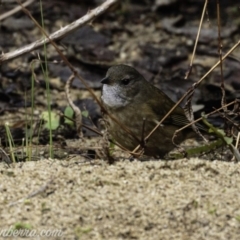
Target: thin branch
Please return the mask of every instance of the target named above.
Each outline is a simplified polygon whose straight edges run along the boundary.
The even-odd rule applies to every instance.
[[[205,117],[207,117],[215,113],[220,111],[221,110],[225,107],[227,107],[236,103],[236,101],[233,101],[229,103],[224,106],[221,107],[207,114],[205,114]],[[190,127],[191,125],[196,123],[203,119],[202,117],[201,117],[197,119],[192,122],[191,122],[183,127],[175,131],[178,132],[179,132],[185,129],[186,128]]]
[[[92,10],[88,11],[88,13],[79,19],[66,26],[55,32],[50,35],[49,34],[49,38],[45,38],[36,41],[28,45],[11,52],[3,54],[0,57],[0,66],[3,62],[8,61],[14,59],[22,55],[32,51],[42,46],[51,42],[51,40],[54,41],[58,40],[69,34],[71,32],[88,23],[92,21],[97,17],[103,13],[119,0],[108,0],[103,3],[103,4]],[[17,1],[22,9],[26,12],[26,8],[24,8],[23,4],[21,4],[19,0],[17,0]],[[30,16],[30,12],[28,12],[27,15]]]
[[[0,21],[4,20],[4,19],[9,17],[9,16],[13,15],[21,10],[23,8],[20,6],[18,6],[13,9],[1,15],[0,16]],[[27,0],[26,2],[22,4],[25,8],[26,7],[35,1],[33,0]]]
[[[218,30],[218,49],[220,65],[221,81],[221,85],[220,85],[222,93],[221,106],[225,106],[226,102],[226,96],[224,82],[223,74],[223,70],[222,53],[222,48],[221,31],[221,24],[220,9],[220,5],[219,0],[217,0],[217,12]],[[228,111],[227,110],[227,108],[223,108],[224,112]]]
[[[208,0],[205,0],[205,2],[202,13],[199,25],[198,31],[195,42],[193,51],[192,56],[190,61],[189,70],[188,70],[184,79],[188,79],[189,76],[192,70],[193,62],[195,55],[196,50],[198,41],[199,39],[202,26],[203,20],[206,10],[207,4],[208,4]]]
[[[84,137],[83,136],[82,129],[81,131],[82,123],[82,113],[80,109],[80,108],[77,107],[73,102],[70,95],[70,87],[75,77],[73,73],[68,79],[65,85],[65,93],[69,104],[73,110],[75,114],[75,119],[77,135],[78,133],[80,138]]]

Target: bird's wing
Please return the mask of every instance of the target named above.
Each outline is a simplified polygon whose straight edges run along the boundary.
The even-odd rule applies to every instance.
[[[151,109],[151,110],[154,114],[154,115],[158,117],[158,121],[160,121],[169,111],[175,104],[169,97],[160,90],[154,87],[155,88],[152,92],[156,93],[144,103],[149,106],[148,107],[147,109]],[[189,123],[188,119],[185,115],[184,110],[179,106],[177,106],[170,115],[164,122],[166,124],[173,124],[179,126],[183,126]]]
[[[147,100],[146,105],[150,106],[151,110],[158,119],[159,122],[170,110],[175,104],[167,95],[160,90],[158,89],[159,90],[154,92],[158,94],[153,97]],[[183,109],[179,106],[177,106],[169,116],[164,120],[163,124],[175,125],[176,126],[182,127],[190,123],[185,114]],[[202,125],[197,123],[196,126],[202,130],[206,130]],[[158,101],[155,101],[157,97]]]

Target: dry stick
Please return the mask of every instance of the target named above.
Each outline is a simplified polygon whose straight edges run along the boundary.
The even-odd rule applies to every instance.
[[[238,133],[235,146],[236,150],[238,148],[240,136],[240,132],[238,132]],[[231,161],[235,161],[236,160],[236,156],[234,155],[232,159],[231,160]]]
[[[235,148],[237,148],[239,143],[240,136],[240,132],[238,132],[237,139],[235,146]]]
[[[75,119],[77,135],[78,133],[81,139],[83,136],[83,134],[81,130],[82,122],[82,114],[80,108],[77,107],[73,102],[70,96],[70,87],[74,79],[74,74],[72,74],[68,79],[65,85],[65,91],[67,99],[69,104],[73,110],[75,114]]]
[[[222,49],[221,32],[221,27],[220,10],[220,5],[219,0],[217,0],[217,12],[218,28],[218,49],[220,64],[221,80],[221,85],[220,85],[222,93],[221,106],[225,106],[226,102],[226,96],[224,83],[223,72],[222,54]],[[223,108],[224,112],[228,111],[227,110],[227,108]]]
[[[103,4],[92,10],[88,11],[88,13],[79,19],[51,34],[49,37],[45,34],[44,34],[47,38],[48,39],[44,38],[36,41],[35,42],[11,52],[3,54],[0,57],[0,65],[5,61],[11,60],[20,56],[24,54],[32,51],[40,47],[53,41],[59,40],[71,32],[86,24],[90,22],[103,13],[114,4],[120,0],[108,0],[103,3]],[[23,5],[19,0],[16,0],[23,10],[32,20],[36,25],[40,28],[39,24],[35,21],[30,13]]]
[[[208,1],[209,0],[205,0],[205,2],[202,13],[200,21],[198,30],[195,42],[193,51],[192,56],[190,62],[189,70],[188,70],[184,79],[188,79],[189,76],[192,70],[193,63],[196,51],[197,45],[200,35],[202,25],[204,16],[205,14]]]
[[[224,106],[221,107],[209,113],[204,115],[205,118],[206,116],[206,118],[211,115],[215,113],[220,111],[221,110],[225,108],[223,107],[227,107],[236,103],[236,101],[233,101],[229,103]],[[177,133],[185,129],[186,128],[190,127],[194,122],[194,124],[196,123],[203,119],[203,117],[201,117],[197,119],[181,128],[177,130],[176,129],[176,133]]]
[[[0,21],[5,20],[3,19],[7,18],[12,15],[18,12],[22,9],[21,6],[18,6],[13,9],[5,13],[0,16]],[[26,7],[35,1],[33,0],[27,0],[26,2],[22,4],[25,8]]]
[[[186,104],[185,102],[184,110],[185,114],[188,119],[192,124],[192,127],[195,132],[205,141],[207,141],[205,138],[193,122],[194,120],[194,116],[192,106],[192,98],[194,94],[195,89],[193,86],[190,91],[189,89],[189,95],[188,93]],[[206,0],[204,5],[201,17],[197,34],[196,38],[192,55],[190,62],[189,69],[186,74],[185,79],[189,79],[188,78],[192,70],[193,63],[195,55],[198,42],[201,30],[204,17],[205,14],[208,1],[209,0]],[[174,143],[174,139],[177,133],[176,131],[172,138],[173,140]]]
[[[8,164],[12,163],[12,162],[7,153],[1,148],[0,147],[0,152],[2,153],[0,153],[2,161],[4,161],[9,167],[10,165]]]
[[[51,43],[63,60],[73,73],[83,84],[90,93],[94,99],[99,105],[104,113],[108,114],[108,116],[122,128],[125,132],[129,134],[139,143],[140,143],[140,141],[129,129],[110,114],[107,111],[104,107],[100,100],[98,99],[93,91],[88,85],[84,79],[82,78],[71,64],[59,49],[53,40],[53,33],[51,39],[44,30],[33,17],[29,11],[26,8],[22,7],[23,11],[28,15],[35,24],[46,37],[48,39],[42,40],[41,39],[42,44],[51,42]],[[101,13],[102,13],[114,3],[115,3],[119,0],[109,0],[105,2],[100,6],[91,11],[86,15],[77,21],[81,20],[82,23],[77,25],[78,27],[92,20]],[[69,26],[74,25],[75,27],[77,20],[76,22],[74,22],[67,26]],[[22,6],[19,0],[15,0],[21,5]],[[34,44],[29,44],[28,47],[32,46]],[[0,56],[0,65],[1,63],[2,58]],[[87,16],[91,14],[91,17]],[[70,28],[74,30],[76,28]],[[55,36],[56,34],[58,32],[55,32]],[[40,41],[35,42],[36,43]],[[33,48],[30,49],[33,50]]]
[[[65,87],[65,93],[69,104],[73,111],[74,111],[75,115],[75,120],[77,135],[78,133],[80,138],[84,137],[83,136],[83,133],[81,127],[83,127],[85,126],[87,129],[92,131],[103,136],[99,131],[90,127],[83,125],[82,120],[82,114],[81,109],[74,104],[71,98],[70,93],[70,88],[75,76],[72,74],[68,79],[66,82]],[[62,114],[63,116],[65,115],[63,114]]]
[[[154,128],[147,136],[145,139],[146,142],[149,138],[156,130],[162,123],[174,110],[185,98],[189,93],[189,91],[187,91],[178,101],[172,108],[162,119]],[[219,64],[221,62],[219,61],[203,76],[197,83],[193,84],[193,88],[194,87],[201,83]],[[226,59],[228,55],[232,53],[240,44],[240,40],[223,56],[222,60]],[[140,147],[140,145],[138,145],[131,153],[135,154],[136,152]],[[191,122],[190,126],[192,124]]]
[[[234,122],[232,119],[227,116],[227,114],[224,114],[224,116],[221,112],[220,114],[220,116],[221,114],[223,119],[228,121],[228,122],[232,124],[232,127],[234,127],[239,131],[239,124]],[[236,136],[233,131],[233,128],[229,131],[231,131],[231,136],[235,137],[236,139]]]

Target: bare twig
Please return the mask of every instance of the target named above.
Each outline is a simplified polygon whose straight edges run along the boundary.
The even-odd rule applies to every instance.
[[[7,153],[1,148],[0,149],[1,154],[0,154],[3,161],[9,166],[10,162],[11,164],[12,162]]]
[[[7,18],[12,15],[20,11],[22,8],[21,6],[18,6],[13,9],[1,15],[0,16],[0,21],[5,20],[3,19]],[[26,7],[35,1],[33,0],[27,0],[26,2],[22,4],[25,8]]]
[[[219,0],[217,0],[217,12],[218,30],[218,49],[220,65],[221,85],[220,85],[222,93],[221,106],[225,106],[226,102],[226,96],[224,82],[223,74],[223,70],[222,53],[222,48],[221,31],[221,26],[220,9],[220,5]],[[227,108],[223,108],[224,112],[228,111],[227,110]]]
[[[14,59],[24,54],[32,51],[40,47],[53,41],[59,40],[60,39],[67,35],[71,32],[84,25],[92,21],[97,17],[103,13],[119,0],[108,0],[103,3],[103,4],[92,10],[88,11],[88,13],[79,19],[66,26],[55,32],[51,34],[48,38],[43,37],[45,38],[35,41],[35,42],[11,52],[3,54],[0,57],[0,66],[3,62]],[[31,16],[30,12],[28,12],[21,2],[18,0],[16,0],[25,13],[27,12],[27,16]],[[36,23],[37,22],[32,19],[36,25]]]
[[[202,26],[203,20],[206,10],[207,4],[208,4],[208,0],[205,0],[205,3],[203,9],[202,14],[199,25],[198,31],[195,42],[193,51],[190,62],[189,69],[186,74],[185,79],[189,79],[188,78],[192,70],[193,62],[194,59],[197,46],[197,45],[199,38]]]
[[[68,79],[65,85],[65,91],[67,99],[69,104],[73,110],[75,114],[75,119],[77,134],[79,134],[80,138],[84,137],[83,136],[82,129],[81,131],[82,121],[82,114],[80,108],[77,107],[73,102],[70,95],[70,87],[75,77],[73,74],[68,78]]]
[[[194,94],[195,90],[196,84],[195,87],[193,85],[192,88],[187,92],[190,93],[186,96],[187,100],[185,104],[184,109],[185,114],[188,119],[192,124],[192,127],[195,132],[202,138],[206,141],[206,140],[204,137],[193,122],[194,118],[192,106],[192,98]],[[208,0],[205,0],[205,2],[202,13],[199,25],[198,32],[196,38],[192,55],[190,62],[189,69],[186,74],[185,79],[189,79],[188,78],[192,70],[193,62],[195,55],[198,42],[201,30],[204,17],[206,11],[207,3],[208,5]],[[176,134],[177,134],[177,131],[176,131],[173,137],[174,140]]]
[[[240,136],[240,132],[238,132],[237,138],[236,142],[235,147],[238,148]]]
[[[192,122],[191,122],[183,127],[177,130],[176,129],[176,133],[177,133],[185,129],[186,128],[190,127],[191,125],[196,123],[202,120],[202,117],[201,117],[197,119]],[[222,107],[219,108],[207,114],[205,114],[205,117],[207,117],[217,112],[218,112],[224,108]],[[224,106],[225,107],[227,107],[231,105],[236,104],[236,101],[233,101],[229,103]]]

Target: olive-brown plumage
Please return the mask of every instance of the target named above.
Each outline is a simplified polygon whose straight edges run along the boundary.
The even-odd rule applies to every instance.
[[[143,119],[145,119],[144,136],[146,136],[167,113],[175,104],[170,98],[159,89],[148,82],[140,73],[130,66],[124,65],[117,65],[112,67],[108,70],[105,78],[101,82],[103,83],[102,96],[101,98],[104,106],[111,115],[124,125],[139,139],[141,139],[143,126]],[[145,146],[144,153],[146,155],[157,157],[164,157],[165,154],[172,150],[175,146],[172,141],[172,138],[176,130],[189,123],[182,108],[179,105],[153,134],[148,140]],[[126,148],[132,151],[139,143],[136,139],[127,133],[113,120],[105,113],[104,117],[107,121],[108,125],[108,129],[113,139]],[[195,134],[191,127],[185,130],[180,132],[174,140],[174,144],[179,144],[184,140]]]

